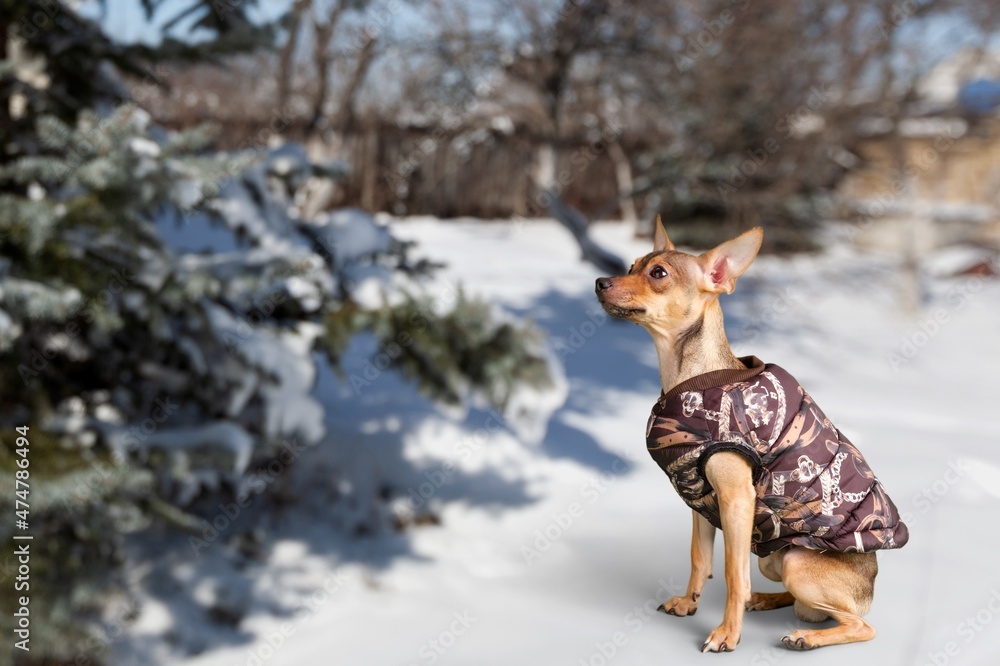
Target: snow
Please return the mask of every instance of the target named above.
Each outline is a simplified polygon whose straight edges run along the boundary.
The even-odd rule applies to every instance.
[[[161,149],[158,143],[143,137],[133,137],[129,142],[129,146],[134,153],[139,156],[154,158],[161,154]]]
[[[997,251],[978,246],[961,244],[941,249],[924,259],[923,264],[926,271],[931,275],[937,277],[949,277],[957,275],[963,271],[984,262],[995,262],[997,255]]]
[[[216,421],[197,426],[165,429],[158,432],[139,444],[140,450],[144,452],[153,449],[161,449],[172,454],[177,452],[215,446],[230,453],[233,459],[233,475],[239,475],[245,471],[252,452],[253,440],[248,433],[236,424],[226,421]]]
[[[236,477],[245,471],[252,453],[253,439],[243,428],[229,421],[210,421],[199,425],[156,429],[149,433],[116,425],[113,421],[86,419],[82,417],[82,400],[78,409],[74,410],[72,405],[64,406],[68,414],[53,421],[53,428],[62,423],[61,431],[72,432],[80,428],[73,426],[76,419],[99,428],[103,433],[110,448],[118,460],[125,461],[130,453],[135,453],[141,458],[146,458],[151,450],[160,450],[172,455],[217,448],[232,456],[232,474]],[[170,405],[169,400],[159,405],[169,413]]]
[[[327,249],[331,251],[337,264],[345,264],[356,261],[360,258],[382,252],[386,252],[390,249],[391,239],[386,228],[374,225],[371,215],[358,209],[348,208],[337,210],[329,214],[328,219],[322,230],[326,232],[321,237]]]
[[[316,374],[314,361],[309,353],[313,343],[323,330],[320,325],[302,323],[295,329],[277,333],[255,328],[218,305],[206,301],[205,305],[209,323],[217,338],[229,341],[233,350],[273,380],[264,382],[259,391],[264,398],[263,413],[263,435],[269,439],[297,437],[309,442],[318,441],[324,434],[323,409],[319,402],[309,396]],[[230,406],[230,413],[236,413],[243,407],[239,404]]]
[[[0,283],[0,303],[8,313],[16,313],[20,318],[44,320],[51,317],[65,316],[66,313],[74,311],[82,305],[82,297],[79,291],[73,287],[60,290],[35,281],[9,277],[4,277]]]
[[[265,162],[265,169],[269,172],[288,179],[304,178],[313,171],[304,148],[301,144],[289,142],[269,152]]]
[[[222,192],[222,197],[211,202],[210,207],[221,216],[232,229],[246,235],[255,242],[264,245],[277,241],[280,236],[273,228],[275,224],[273,216],[261,215],[260,209],[246,185],[234,182],[227,185]]]
[[[392,372],[380,373],[370,386],[354,391],[348,378],[361,373],[379,348],[370,336],[356,340],[343,362],[342,377],[321,366],[311,396],[325,408],[329,445],[303,451],[290,472],[298,503],[268,525],[266,558],[237,572],[222,556],[233,546],[226,540],[196,558],[188,553],[157,565],[147,578],[142,613],[118,645],[116,663],[182,663],[194,666],[344,664],[699,664],[718,659],[741,664],[876,662],[886,664],[993,663],[1000,647],[996,626],[1000,581],[994,561],[999,539],[991,526],[1000,507],[996,391],[984,370],[995,366],[1000,290],[995,280],[925,276],[925,308],[915,317],[899,311],[901,262],[835,245],[819,256],[760,257],[723,303],[734,351],[780,364],[798,378],[831,418],[862,450],[903,514],[913,536],[905,549],[881,554],[874,606],[867,619],[880,631],[875,641],[791,656],[778,642],[790,627],[801,627],[790,609],[748,614],[736,654],[720,658],[697,653],[709,632],[721,621],[725,593],[721,537],[716,541],[715,568],[695,617],[675,619],[650,610],[684,588],[689,570],[690,513],[643,449],[646,419],[660,389],[652,343],[641,328],[602,316],[592,292],[597,271],[579,261],[578,247],[556,222],[480,223],[416,218],[390,221],[394,237],[418,241],[419,254],[448,263],[428,290],[432,296],[450,293],[457,282],[510,314],[528,318],[549,334],[548,352],[560,367],[552,391],[524,398],[523,408],[538,407],[530,425],[480,406],[449,410],[432,405]],[[440,524],[352,537],[353,529],[394,511],[411,517],[439,513]],[[594,237],[629,261],[649,250],[624,224],[599,224]],[[238,627],[212,625],[193,604],[239,606]],[[777,590],[752,567],[754,589]],[[396,499],[382,502],[378,490],[393,487]]]
[[[159,423],[181,406],[168,400],[159,400],[153,417],[131,426],[121,425],[122,419],[113,407],[107,406],[95,411],[97,418],[85,418],[83,401],[76,396],[60,404],[60,413],[48,420],[47,427],[52,431],[74,436],[85,425],[100,433],[116,461],[113,473],[127,475],[135,470],[127,463],[133,454],[140,460],[147,460],[154,450],[167,456],[171,462],[171,476],[175,482],[173,498],[183,506],[188,504],[205,488],[217,491],[224,477],[235,484],[243,475],[250,461],[254,447],[254,438],[240,426],[230,421],[210,421],[193,426],[159,427]],[[199,465],[192,459],[192,455],[211,455],[220,452],[231,461],[229,474],[218,472],[219,466],[208,468]],[[94,435],[89,431],[82,434]]]

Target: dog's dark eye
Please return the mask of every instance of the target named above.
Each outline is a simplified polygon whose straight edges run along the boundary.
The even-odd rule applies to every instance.
[[[667,277],[668,275],[667,271],[660,266],[655,266],[650,272],[650,276],[656,279],[661,279]]]

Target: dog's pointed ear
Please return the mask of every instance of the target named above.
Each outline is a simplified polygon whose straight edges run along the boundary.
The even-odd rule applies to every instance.
[[[666,250],[673,251],[675,247],[669,239],[663,225],[659,213],[657,215],[654,227],[654,252],[658,252]]]
[[[763,238],[763,228],[756,227],[737,237],[724,242],[715,248],[699,256],[698,260],[704,272],[703,289],[712,292],[729,294],[733,292],[737,278],[748,269],[759,252]]]

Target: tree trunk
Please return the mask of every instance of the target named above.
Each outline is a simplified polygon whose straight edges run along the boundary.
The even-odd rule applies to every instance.
[[[336,131],[344,133],[349,131],[354,127],[356,120],[356,98],[369,69],[375,58],[376,52],[375,46],[376,42],[374,37],[367,40],[358,55],[358,59],[350,80],[344,91],[336,118],[331,124]]]
[[[295,52],[297,48],[303,13],[309,6],[311,0],[296,0],[292,13],[292,21],[289,31],[288,39],[281,51],[279,63],[279,75],[278,104],[283,107],[288,105],[292,89],[292,80],[294,73]]]
[[[549,191],[553,189],[556,182],[557,164],[557,149],[554,142],[543,142],[538,146],[536,154],[536,163],[533,178],[535,185],[539,192]]]
[[[314,9],[313,18],[315,29],[314,60],[317,79],[317,91],[313,101],[313,110],[310,121],[307,127],[307,134],[315,132],[319,127],[325,113],[325,107],[329,91],[329,81],[330,57],[327,50],[335,29],[346,7],[342,4],[338,4],[325,22],[320,21]]]
[[[379,148],[378,141],[379,137],[377,132],[370,132],[365,134],[364,143],[365,156],[364,163],[372,166],[366,169],[362,177],[362,184],[360,197],[362,209],[371,211],[376,210],[376,201],[375,192],[377,184],[378,162],[378,154]]]
[[[623,220],[631,224],[634,228],[638,227],[639,220],[634,201],[630,194],[634,189],[634,184],[630,162],[621,145],[616,141],[610,141],[608,145],[608,154],[614,165],[619,196],[618,202]]]

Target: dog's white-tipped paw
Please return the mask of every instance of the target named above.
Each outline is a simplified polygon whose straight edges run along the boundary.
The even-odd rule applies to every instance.
[[[817,646],[809,644],[806,640],[806,632],[802,631],[797,631],[782,638],[782,642],[786,648],[793,650],[800,651],[809,650]]]
[[[710,635],[702,647],[701,652],[729,652],[733,651],[740,641],[740,634],[722,625],[719,625]]]

